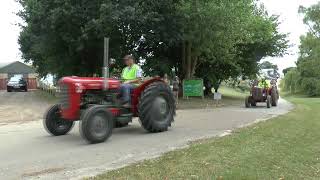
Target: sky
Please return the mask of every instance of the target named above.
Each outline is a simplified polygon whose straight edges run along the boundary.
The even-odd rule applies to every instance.
[[[282,23],[279,30],[285,33],[290,33],[289,39],[293,47],[289,49],[289,55],[279,58],[268,58],[264,59],[272,62],[278,65],[280,70],[281,70],[287,67],[295,66],[295,61],[297,60],[298,56],[299,37],[306,33],[307,29],[304,25],[302,21],[302,16],[298,14],[298,9],[300,5],[306,6],[307,7],[313,4],[316,4],[320,0],[261,0],[270,14],[280,15],[280,20]],[[21,54],[19,50],[19,46],[17,42],[20,29],[16,24],[22,21],[14,14],[20,10],[20,5],[14,1],[16,0],[1,0],[0,5],[0,51],[1,49],[0,58],[0,63],[21,60]]]
[[[320,0],[262,0],[266,8],[270,14],[280,15],[280,20],[281,24],[279,30],[284,33],[289,33],[290,44],[294,45],[288,50],[289,54],[283,57],[277,58],[271,58],[269,57],[264,59],[263,61],[269,61],[273,63],[278,65],[280,71],[282,72],[283,69],[294,66],[299,56],[298,51],[299,53],[300,36],[304,34],[308,31],[307,27],[303,23],[303,15],[299,14],[298,11],[299,6],[302,5],[308,7],[319,2]]]

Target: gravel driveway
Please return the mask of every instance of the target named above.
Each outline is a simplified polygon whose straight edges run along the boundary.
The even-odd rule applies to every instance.
[[[6,124],[14,122],[24,122],[33,121],[36,119],[41,119],[45,110],[49,107],[49,103],[45,101],[43,101],[37,96],[35,91],[27,92],[11,92],[9,93],[5,91],[0,91],[0,125]]]
[[[8,94],[1,91],[0,121],[5,122],[17,121],[20,117],[25,121],[39,119],[39,120],[21,124],[17,123],[0,126],[0,169],[0,175],[1,179],[66,179],[79,178],[103,172],[107,170],[116,168],[141,160],[156,157],[163,153],[177,148],[186,147],[190,141],[208,137],[221,136],[226,134],[237,128],[251,124],[264,119],[286,113],[294,107],[291,104],[283,100],[281,100],[278,108],[267,109],[264,107],[260,107],[249,109],[242,107],[228,107],[217,109],[179,110],[175,122],[168,132],[153,134],[146,133],[140,126],[136,120],[128,127],[120,129],[115,129],[112,136],[107,142],[94,145],[89,145],[80,137],[79,132],[78,123],[74,128],[69,135],[58,137],[49,136],[44,130],[40,119],[48,104],[38,101],[33,93],[16,93]],[[7,103],[2,103],[4,99]]]

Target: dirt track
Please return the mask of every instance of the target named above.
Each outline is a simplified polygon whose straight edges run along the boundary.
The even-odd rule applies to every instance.
[[[158,156],[165,152],[178,148],[184,147],[188,145],[190,141],[207,137],[220,136],[230,132],[234,129],[251,124],[260,120],[286,113],[294,106],[282,99],[278,108],[267,109],[264,107],[259,107],[251,109],[246,109],[243,107],[229,107],[217,109],[183,110],[178,111],[175,122],[168,132],[156,134],[149,134],[144,131],[136,120],[128,127],[114,130],[112,137],[105,143],[93,145],[89,145],[79,136],[78,123],[69,135],[58,137],[49,136],[43,129],[41,121],[42,114],[48,105],[36,99],[35,94],[29,93],[15,93],[9,94],[1,92],[0,100],[1,104],[0,121],[14,121],[22,117],[25,121],[32,120],[37,120],[30,122],[21,124],[14,123],[0,126],[0,172],[0,179],[63,179],[80,178],[84,176],[95,175],[109,169],[120,167],[133,162]],[[18,107],[19,110],[12,110],[11,107]],[[8,104],[2,104],[3,100],[7,100]]]
[[[13,92],[9,93],[4,91],[0,91],[0,125],[6,124],[14,122],[26,122],[31,121],[38,120],[42,118],[43,112],[49,107],[49,103],[45,101],[42,101],[36,94],[36,92]]]

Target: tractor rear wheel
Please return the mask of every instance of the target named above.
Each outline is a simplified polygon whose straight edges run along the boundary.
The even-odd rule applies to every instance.
[[[267,98],[266,102],[267,104],[267,108],[271,108],[271,103],[272,99],[270,95],[268,95]]]
[[[59,136],[67,134],[73,127],[74,126],[74,122],[72,121],[68,121],[61,118],[60,112],[59,105],[53,105],[47,112],[43,120],[43,125],[47,132],[55,136]]]
[[[139,114],[140,122],[144,129],[148,131],[153,133],[167,131],[171,124],[174,120],[175,110],[176,110],[175,103],[175,99],[173,94],[169,86],[162,82],[156,82],[146,87],[140,98],[138,109]]]
[[[105,141],[111,136],[113,128],[113,117],[111,112],[106,109],[106,107],[105,107],[97,105],[91,107],[85,111],[81,118],[80,125],[79,127],[81,136],[91,144],[100,143]]]

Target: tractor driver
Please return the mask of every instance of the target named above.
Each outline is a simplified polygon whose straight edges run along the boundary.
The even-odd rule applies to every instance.
[[[121,98],[123,106],[128,107],[130,107],[131,93],[132,90],[140,83],[142,76],[142,69],[136,63],[135,65],[134,57],[131,55],[126,55],[123,59],[126,66],[123,70],[122,73],[121,78],[123,82],[120,88],[120,91],[122,99]]]
[[[259,81],[258,86],[260,88],[268,89],[270,86],[270,80],[265,79],[267,78],[263,78]]]

